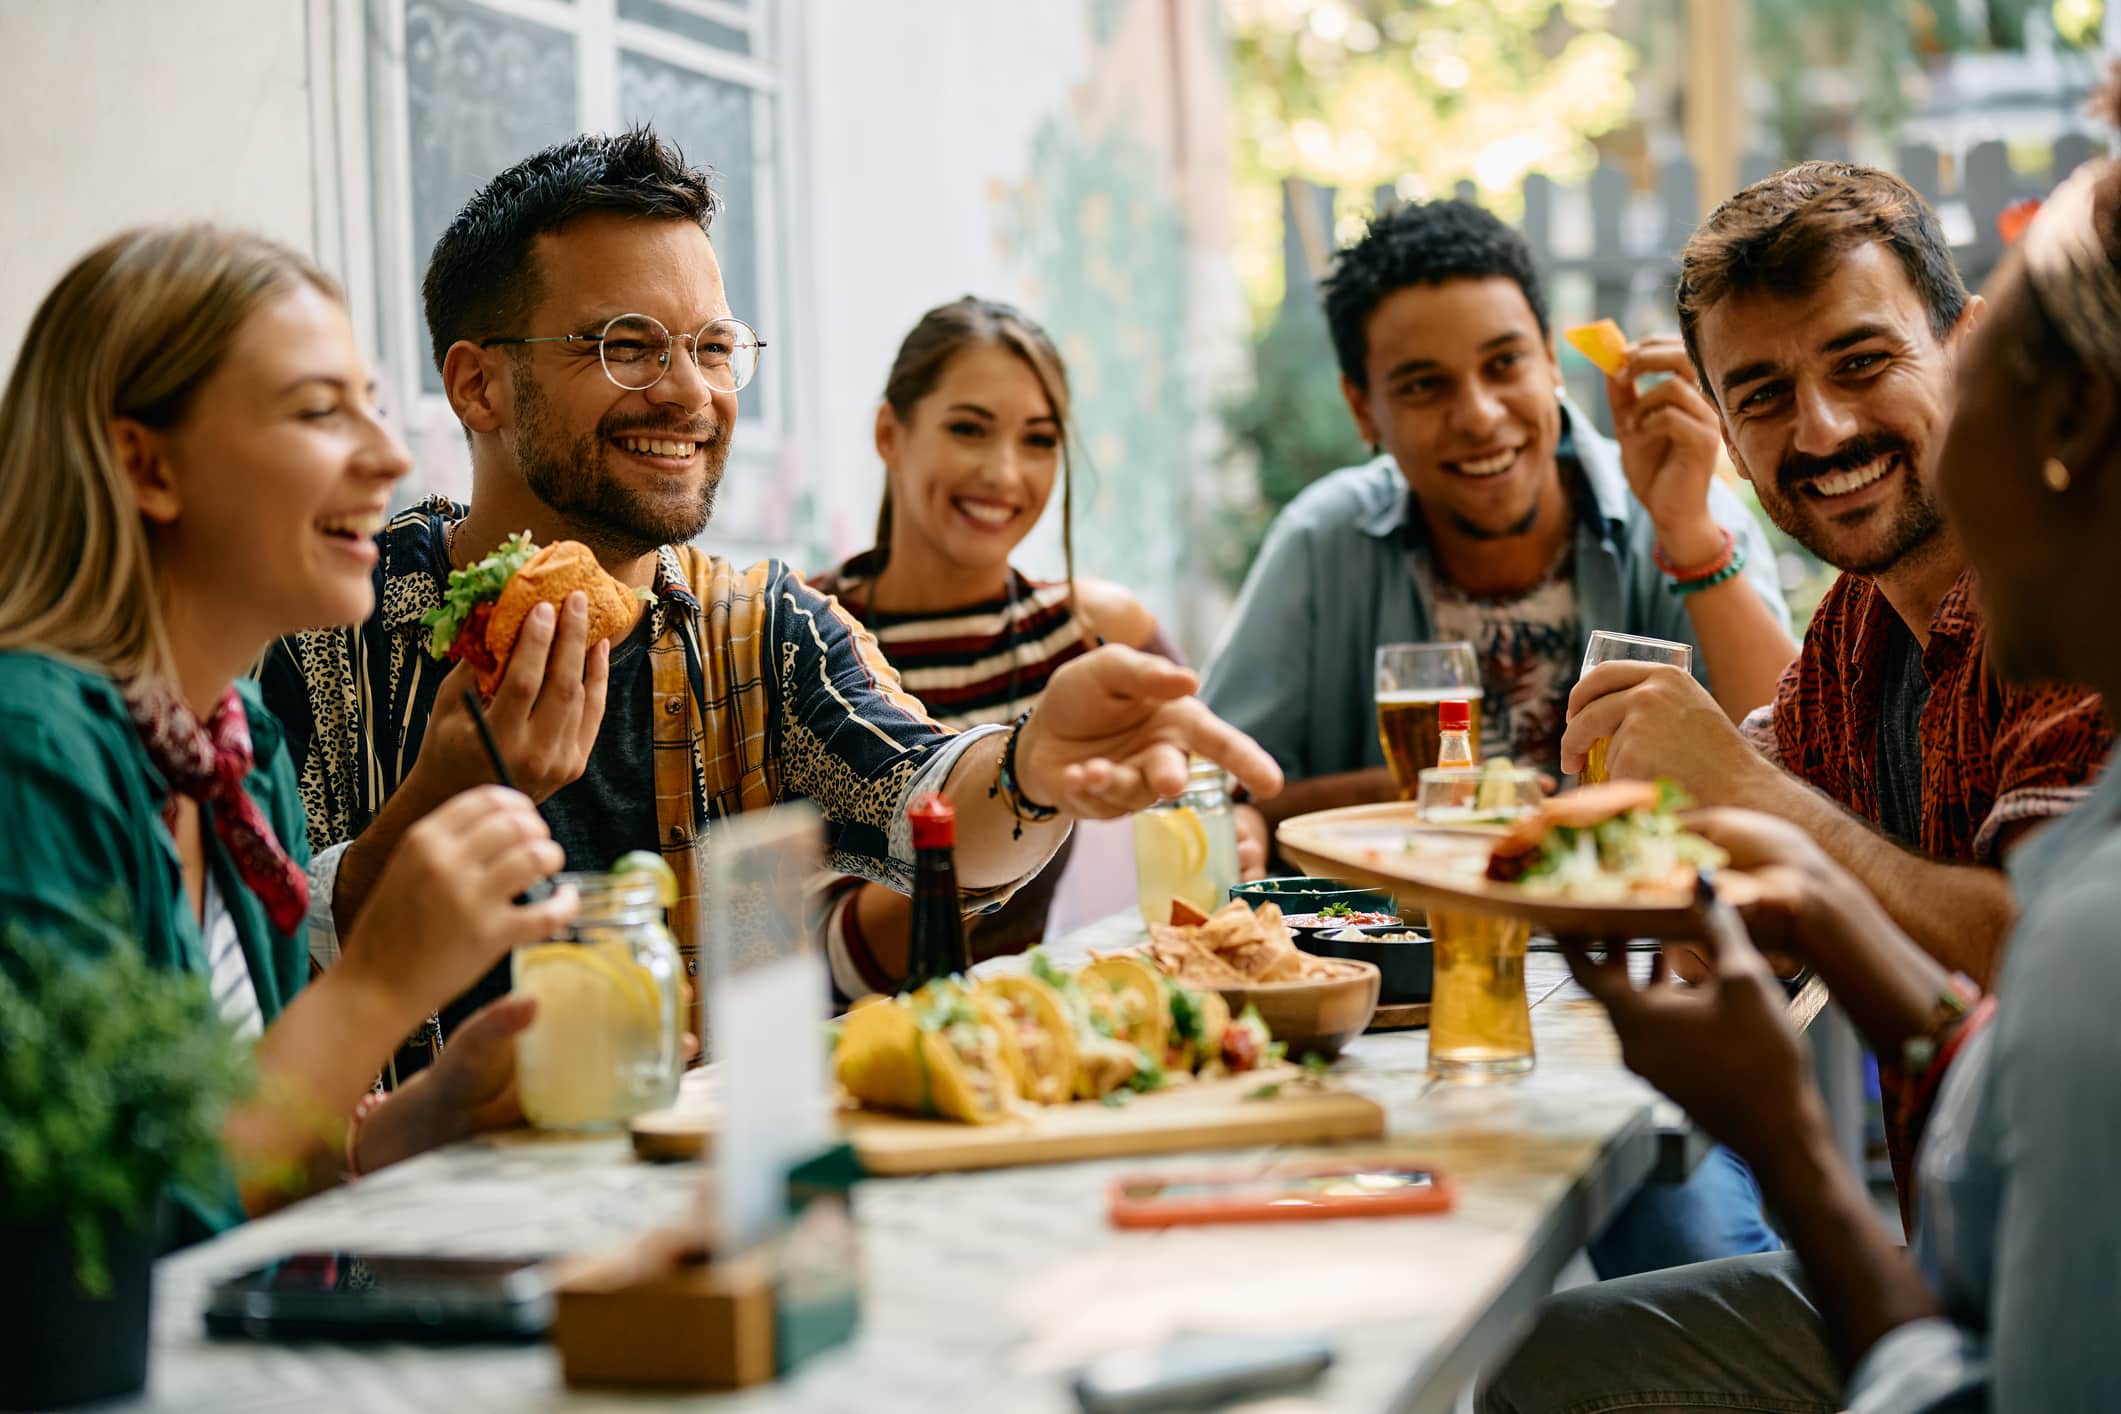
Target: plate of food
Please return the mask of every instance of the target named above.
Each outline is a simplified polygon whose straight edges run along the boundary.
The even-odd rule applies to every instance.
[[[1179,987],[1218,996],[1231,1012],[1258,1015],[1291,1058],[1315,1055],[1330,1059],[1367,1027],[1378,1002],[1382,978],[1371,963],[1313,955],[1299,949],[1277,905],[1268,902],[1255,908],[1234,899],[1210,916],[1184,905],[1175,905],[1171,924],[1150,925],[1150,941],[1135,953]]]
[[[864,999],[841,1020],[834,1052],[835,1076],[850,1099],[868,1108],[982,1124],[997,1123],[1032,1107],[1106,1100],[1120,1092],[1145,1093],[1190,1080],[1242,1073],[1281,1056],[1259,1014],[1226,1006],[1219,994],[1186,988],[1134,956],[1102,957],[1076,972],[1064,972],[1035,950],[1025,973],[980,980],[940,979],[910,994]]]
[[[1613,782],[1557,795],[1506,829],[1478,834],[1436,831],[1409,816],[1397,851],[1375,838],[1350,841],[1348,831],[1312,826],[1293,833],[1319,856],[1305,865],[1378,880],[1429,909],[1526,918],[1547,934],[1676,939],[1693,935],[1694,882],[1702,871],[1715,871],[1719,893],[1738,903],[1750,893],[1750,880],[1725,868],[1722,850],[1686,829],[1680,817],[1685,798],[1667,782]],[[1290,830],[1347,811],[1293,819],[1282,827],[1283,848],[1289,850]]]

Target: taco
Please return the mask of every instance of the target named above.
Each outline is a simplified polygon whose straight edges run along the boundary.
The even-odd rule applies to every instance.
[[[1063,998],[1052,986],[1034,976],[999,977],[979,984],[974,994],[1002,1019],[1005,1038],[1014,1052],[1019,1095],[1038,1104],[1064,1103],[1072,1099],[1079,1056],[1076,1033]]]
[[[1115,1034],[1115,1003],[1109,983],[1098,983],[1094,1002],[1091,989],[1084,987],[1084,974],[1063,972],[1036,948],[1027,956],[1032,977],[1044,983],[1060,999],[1072,1031],[1075,1055],[1072,1090],[1075,1098],[1101,1100],[1123,1089],[1145,1091],[1162,1087],[1166,1077],[1156,1058],[1131,1041]]]
[[[1188,1073],[1197,1072],[1219,1055],[1222,1036],[1231,1021],[1229,1005],[1217,991],[1191,991],[1167,977],[1158,977],[1164,993],[1169,1026],[1164,1057],[1165,1067]]]
[[[1158,972],[1136,956],[1102,957],[1081,970],[1077,980],[1088,1005],[1093,1027],[1114,1038],[1135,1046],[1152,1058],[1164,1057],[1170,1029],[1169,1007]]]
[[[1011,1111],[1018,1091],[1018,1070],[1009,1059],[1014,1040],[993,1009],[954,980],[932,982],[915,994],[855,1007],[844,1019],[835,1058],[836,1079],[862,1105],[979,1123],[999,1121]]]

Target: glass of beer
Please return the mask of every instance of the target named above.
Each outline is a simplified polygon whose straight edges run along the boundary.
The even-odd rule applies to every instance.
[[[1437,766],[1440,741],[1439,710],[1445,700],[1467,700],[1471,707],[1471,743],[1476,761],[1480,758],[1483,691],[1476,654],[1470,642],[1383,645],[1376,652],[1375,696],[1380,742],[1402,799],[1413,800],[1421,770]]]
[[[1612,661],[1637,661],[1669,664],[1690,672],[1692,649],[1686,644],[1604,630],[1591,634],[1581,672],[1586,675],[1599,664]],[[1600,784],[1609,780],[1606,756],[1610,738],[1600,738],[1593,744],[1578,780],[1580,785]]]
[[[1531,926],[1527,920],[1462,913],[1430,912],[1434,973],[1429,1023],[1429,1073],[1437,1078],[1479,1080],[1524,1074],[1534,1067],[1534,1052],[1525,979],[1525,956]]]

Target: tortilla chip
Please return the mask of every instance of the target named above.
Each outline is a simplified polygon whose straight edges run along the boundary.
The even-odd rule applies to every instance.
[[[1256,913],[1239,903],[1233,906],[1243,912],[1221,911],[1201,930],[1202,940],[1252,984],[1296,980],[1302,976],[1302,955],[1295,947],[1278,907],[1271,903],[1262,904]]]
[[[1173,898],[1171,906],[1170,924],[1174,926],[1196,926],[1207,922],[1210,916],[1189,901],[1181,898]]]
[[[1615,321],[1609,318],[1567,329],[1563,335],[1567,342],[1608,376],[1617,376],[1624,365],[1628,340]]]

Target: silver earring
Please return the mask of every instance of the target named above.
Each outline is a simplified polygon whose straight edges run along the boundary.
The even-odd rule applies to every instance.
[[[2046,459],[2041,473],[2044,483],[2050,491],[2059,494],[2066,492],[2071,485],[2072,473],[2066,464],[2058,458],[2052,457]]]

